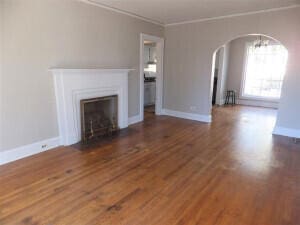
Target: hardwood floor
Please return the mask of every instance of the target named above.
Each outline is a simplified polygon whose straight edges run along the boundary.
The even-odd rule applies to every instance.
[[[145,122],[132,126],[110,142],[82,152],[74,147],[63,147],[8,164],[0,167],[0,225],[24,224],[39,225],[91,225],[95,224],[108,225],[257,225],[300,225],[300,145],[285,137],[272,136],[271,132],[274,125],[276,111],[268,109],[245,107],[226,107],[213,109],[213,123],[209,124],[163,116],[159,117],[148,117]]]
[[[152,106],[148,106],[144,107],[144,120],[148,120],[149,118],[153,118],[153,117],[155,114],[155,105],[150,105]]]

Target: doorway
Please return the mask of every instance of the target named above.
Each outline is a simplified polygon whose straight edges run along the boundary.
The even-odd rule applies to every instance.
[[[161,115],[162,108],[163,90],[163,61],[164,43],[164,39],[158,37],[145,34],[141,34],[140,37],[140,116],[140,120],[143,121],[145,116],[150,114],[155,115]]]
[[[212,105],[216,104],[222,106],[226,101],[228,94],[233,93],[234,99],[229,98],[229,105],[239,104],[242,105],[273,108],[278,108],[278,104],[280,99],[282,83],[284,78],[288,55],[287,49],[278,41],[270,37],[263,35],[256,34],[238,37],[228,42],[214,51],[213,58],[213,62],[211,88],[211,99]]]

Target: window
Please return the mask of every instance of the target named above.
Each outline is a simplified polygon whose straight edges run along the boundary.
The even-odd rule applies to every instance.
[[[281,89],[283,80],[285,73],[288,55],[287,50],[281,45],[272,45],[264,46],[257,48],[249,44],[247,47],[247,52],[245,66],[244,77],[242,87],[242,96],[244,97],[266,99],[279,99],[281,95]]]

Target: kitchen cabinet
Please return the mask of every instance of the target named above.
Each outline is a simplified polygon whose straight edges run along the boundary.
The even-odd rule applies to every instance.
[[[145,82],[144,85],[144,104],[145,106],[150,105],[156,104],[155,103],[156,89],[156,83],[154,82]]]

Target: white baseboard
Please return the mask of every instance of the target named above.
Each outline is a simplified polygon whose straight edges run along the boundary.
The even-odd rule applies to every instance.
[[[134,124],[142,121],[139,114],[138,115],[130,117],[129,117],[128,121],[128,125],[133,125]]]
[[[59,146],[60,146],[60,138],[58,137],[54,137],[56,138],[52,138],[37,142],[31,144],[0,152],[0,165],[2,165],[23,158],[36,154],[49,150],[50,150]],[[162,111],[162,115],[167,115],[181,118],[199,121],[204,122],[211,122],[211,116],[207,115],[203,115],[187,113],[170,110],[165,109],[163,110]],[[129,120],[129,125],[135,124],[136,123],[141,122],[141,119],[139,115],[135,115],[137,116],[130,117]]]
[[[0,153],[0,165],[2,165],[13,161],[33,155],[39,153],[55,148],[59,146],[60,146],[60,137],[55,137],[57,138],[53,138],[41,141],[27,145],[8,150],[1,152]],[[129,125],[131,125],[140,122],[141,120],[139,115],[128,118],[130,119],[129,120]]]
[[[274,131],[273,129],[273,134],[278,135],[290,137],[296,138],[300,138],[300,130],[298,129],[293,129],[279,126],[275,126]]]
[[[237,104],[241,105],[252,106],[262,107],[271,108],[278,108],[278,103],[276,102],[272,102],[257,100],[259,101],[254,100],[242,99],[237,99]]]
[[[1,152],[0,153],[0,165],[2,165],[19,159],[23,158],[42,152],[58,147],[60,145],[60,141],[59,137],[54,137],[56,138],[53,138],[41,141],[31,144],[19,147]]]
[[[203,122],[209,123],[213,120],[211,120],[211,115],[205,115],[190,113],[183,112],[166,109],[163,109],[162,111],[162,115],[164,115],[176,117],[186,119],[198,121]]]
[[[216,101],[216,105],[217,105],[221,106],[225,104],[225,99],[221,99],[220,102],[217,103]]]

